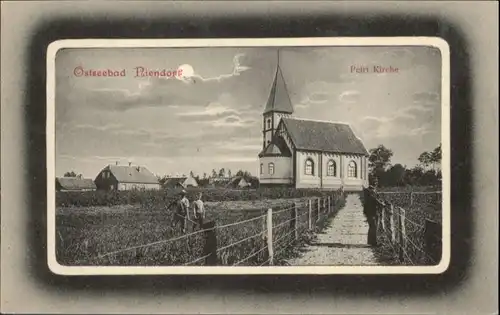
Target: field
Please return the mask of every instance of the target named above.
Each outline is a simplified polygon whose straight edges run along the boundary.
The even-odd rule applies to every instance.
[[[404,227],[405,235],[404,239],[406,243],[405,249],[403,252],[403,263],[409,265],[420,265],[437,264],[438,262],[430,256],[426,247],[425,235],[426,221],[428,220],[440,226],[442,223],[442,194],[437,192],[441,191],[441,187],[426,187],[398,188],[391,187],[379,189],[379,196],[384,200],[394,205],[395,208],[401,207],[405,210]],[[393,249],[399,245],[398,240],[392,245],[385,235],[380,240],[383,246],[378,250],[383,259],[391,263],[400,263],[397,251]],[[395,209],[395,217],[396,223],[400,218],[399,209]]]
[[[136,191],[103,194],[99,192],[69,193],[59,193],[57,197],[56,230],[56,240],[57,260],[61,265],[200,265],[204,263],[203,256],[204,233],[194,231],[191,223],[188,228],[190,236],[171,241],[182,233],[171,226],[173,214],[165,209],[165,205],[171,202],[174,194],[170,192],[160,192]],[[220,228],[216,229],[220,264],[232,265],[251,255],[254,255],[240,264],[253,265],[265,263],[266,255],[263,228],[266,209],[273,208],[274,241],[290,244],[289,220],[290,216],[289,210],[296,202],[299,206],[300,218],[304,218],[303,214],[307,211],[306,202],[308,198],[317,198],[327,194],[332,197],[333,192],[311,191],[235,191],[205,190],[204,196],[207,213],[207,221],[215,221]],[[305,242],[311,235],[303,231],[306,225],[302,219],[300,241]],[[289,249],[276,254],[277,261],[291,254]],[[191,201],[193,194],[200,190],[189,191]],[[245,222],[231,225],[241,221]]]

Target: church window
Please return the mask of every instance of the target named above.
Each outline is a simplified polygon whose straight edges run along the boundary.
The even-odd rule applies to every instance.
[[[329,160],[327,166],[327,176],[336,176],[336,165],[335,161],[331,160]]]
[[[260,174],[263,174],[263,163],[261,163],[260,166]]]
[[[311,159],[307,159],[305,162],[305,174],[308,175],[314,175],[314,163]]]
[[[267,145],[269,145],[271,141],[269,140],[267,140]]]
[[[271,129],[271,119],[268,119],[267,122],[267,128],[270,129]]]
[[[348,177],[352,178],[356,178],[357,176],[357,166],[355,162],[353,161],[351,161],[348,165]]]
[[[274,163],[269,163],[268,166],[268,171],[270,175],[273,175],[274,173]]]

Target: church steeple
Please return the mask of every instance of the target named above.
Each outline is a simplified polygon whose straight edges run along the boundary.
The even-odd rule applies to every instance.
[[[265,114],[273,111],[276,112],[291,114],[293,113],[293,109],[286,86],[280,66],[279,61],[279,50],[276,70],[274,79],[273,84],[271,88],[267,103],[263,114]]]
[[[280,66],[279,59],[279,49],[278,54],[276,70],[273,82],[263,115],[263,150],[271,142],[281,117],[290,117],[293,113],[293,108],[283,76]]]

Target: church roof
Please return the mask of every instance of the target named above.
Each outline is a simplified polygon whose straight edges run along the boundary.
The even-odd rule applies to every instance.
[[[282,72],[278,64],[274,80],[266,106],[263,114],[273,111],[291,114],[293,113],[293,109],[282,73]]]
[[[282,118],[282,122],[285,126],[291,138],[294,145],[297,149],[339,153],[346,153],[367,155],[368,153],[362,142],[354,133],[348,124],[339,123],[297,119],[287,118]]]
[[[280,156],[291,157],[291,153],[286,143],[283,138],[279,136],[275,136],[269,144],[264,149],[259,155],[259,157],[270,156]]]

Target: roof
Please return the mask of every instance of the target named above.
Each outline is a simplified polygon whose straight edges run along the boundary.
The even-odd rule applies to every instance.
[[[340,153],[347,153],[369,155],[362,142],[354,133],[349,125],[344,123],[327,122],[310,120],[306,120],[287,118],[282,118],[281,122],[285,125],[294,145],[297,149],[318,151]]]
[[[273,111],[281,112],[291,114],[293,113],[293,107],[291,103],[284,79],[279,65],[278,65],[274,80],[266,106],[263,114]]]
[[[110,165],[106,168],[111,172],[118,182],[125,183],[130,183],[153,184],[160,184],[156,176],[146,168],[142,166],[128,166],[114,165]]]
[[[270,156],[280,156],[291,157],[292,155],[284,139],[280,136],[274,136],[271,142],[259,153],[259,157]]]
[[[68,190],[77,190],[96,189],[96,186],[93,180],[91,179],[75,177],[62,177],[60,178],[56,178],[56,182],[58,182],[61,188],[61,189]]]
[[[168,178],[165,183],[164,186],[168,188],[174,188],[179,185],[184,187],[184,182],[186,181],[187,177],[170,177],[172,178]]]
[[[240,176],[236,176],[226,185],[229,187],[238,187],[236,186],[242,187],[246,187],[252,185],[246,181],[244,177]]]

